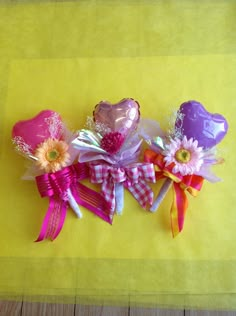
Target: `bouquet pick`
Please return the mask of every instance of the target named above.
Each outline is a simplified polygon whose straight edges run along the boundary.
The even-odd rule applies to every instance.
[[[128,189],[143,208],[152,203],[153,199],[153,193],[147,182],[155,182],[155,173],[152,163],[138,163],[140,153],[142,140],[141,141],[137,132],[140,119],[140,108],[138,102],[130,98],[126,98],[115,104],[106,101],[102,101],[96,105],[93,113],[93,117],[87,129],[80,130],[77,137],[73,142],[74,147],[80,150],[79,162],[89,162],[90,174],[90,182],[101,184],[101,193],[110,207],[110,216],[113,217],[115,209],[118,214],[121,214],[124,206],[124,188]]]
[[[41,241],[46,238],[53,240],[58,236],[63,226],[67,209],[69,205],[80,219],[82,214],[78,204],[82,205],[107,221],[110,222],[109,216],[105,213],[106,207],[105,202],[101,195],[80,183],[80,181],[88,177],[89,173],[88,167],[83,163],[73,163],[79,154],[72,147],[71,143],[75,136],[65,126],[59,114],[50,110],[44,110],[34,117],[30,119],[17,122],[14,126],[12,132],[12,136],[13,142],[17,151],[32,162],[32,166],[29,171],[32,177],[35,178],[41,197],[49,197],[49,206],[39,235],[37,241]]]
[[[177,113],[177,117],[172,132],[164,134],[166,136],[157,136],[147,140],[151,149],[146,150],[144,156],[145,161],[154,163],[156,172],[156,180],[164,179],[164,183],[159,193],[150,210],[153,212],[157,210],[170,187],[173,187],[173,199],[170,212],[171,216],[171,224],[173,237],[183,230],[185,215],[188,206],[188,202],[186,192],[188,192],[195,197],[201,189],[205,179],[211,182],[215,182],[221,180],[212,173],[210,169],[212,165],[223,162],[223,159],[217,158],[216,153],[216,147],[223,139],[227,133],[228,129],[228,124],[226,120],[222,115],[209,113],[202,104],[196,101],[189,101],[182,104]]]

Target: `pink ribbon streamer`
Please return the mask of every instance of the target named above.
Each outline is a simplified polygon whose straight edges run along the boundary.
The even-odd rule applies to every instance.
[[[64,223],[68,206],[69,206],[67,194],[67,190],[70,189],[74,198],[79,205],[82,205],[107,222],[111,224],[112,222],[112,218],[109,214],[109,209],[107,203],[100,194],[77,182],[88,177],[89,175],[89,170],[85,163],[76,163],[78,164],[71,165],[57,172],[44,174],[36,177],[36,181],[41,197],[49,197],[49,206],[46,214],[44,218],[40,233],[36,241],[37,242],[41,241],[47,238],[54,240],[60,232]]]
[[[107,202],[113,215],[116,205],[115,198],[115,183],[123,183],[124,187],[129,190],[142,207],[145,208],[147,204],[152,204],[153,200],[153,192],[146,182],[155,182],[155,172],[154,167],[152,163],[137,163],[124,167],[115,167],[105,164],[90,164],[90,178],[92,183],[102,183],[102,194]]]

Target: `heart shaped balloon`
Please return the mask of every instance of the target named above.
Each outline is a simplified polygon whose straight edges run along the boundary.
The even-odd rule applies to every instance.
[[[115,104],[112,104],[107,101],[102,101],[98,104],[97,104],[93,113],[94,117],[94,121],[101,123],[110,128],[112,132],[118,132],[125,136],[133,132],[137,127],[140,119],[139,104],[131,98],[126,98]]]
[[[61,118],[59,114],[53,111],[49,110],[43,110],[39,114],[32,118],[27,120],[23,120],[16,123],[13,128],[12,133],[13,140],[20,151],[25,154],[29,154],[29,153],[33,154],[37,146],[44,141],[49,138],[58,139],[62,139],[63,129],[63,124]]]
[[[213,114],[208,112],[201,103],[193,100],[184,103],[180,106],[179,113],[184,114],[177,119],[175,125],[176,128],[181,131],[182,135],[185,135],[188,139],[192,138],[198,141],[198,145],[204,149],[208,149],[213,147],[219,143],[224,138],[227,133],[228,129],[228,124],[226,120],[222,115],[218,114]]]

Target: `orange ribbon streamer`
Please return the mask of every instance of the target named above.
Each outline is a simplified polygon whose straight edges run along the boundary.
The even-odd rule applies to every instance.
[[[178,233],[182,231],[184,224],[184,220],[186,212],[188,206],[188,202],[186,192],[187,190],[192,196],[196,196],[201,189],[203,184],[204,178],[200,176],[196,175],[191,175],[183,176],[179,173],[175,174],[171,173],[175,163],[165,167],[164,156],[155,152],[151,150],[147,149],[144,154],[144,158],[145,162],[149,162],[155,164],[155,172],[157,180],[162,179],[171,179],[173,182],[172,188],[173,194],[173,199],[171,208],[170,212],[171,220],[171,224],[173,237],[175,237]]]

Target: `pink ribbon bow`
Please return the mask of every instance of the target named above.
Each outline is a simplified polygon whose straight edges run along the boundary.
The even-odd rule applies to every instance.
[[[102,193],[109,206],[112,214],[114,211],[116,206],[116,202],[115,189],[116,184],[122,183],[125,188],[129,190],[142,207],[145,208],[147,204],[152,204],[153,200],[153,193],[151,189],[146,182],[155,182],[155,174],[154,167],[152,163],[137,163],[124,167],[115,167],[105,164],[90,164],[90,178],[92,183],[102,183]]]
[[[78,204],[85,207],[106,221],[111,223],[110,217],[107,211],[108,210],[106,202],[100,194],[78,182],[79,180],[83,180],[89,176],[89,170],[85,163],[78,163],[64,168],[57,172],[44,174],[36,177],[36,181],[41,197],[49,197],[49,206],[42,225],[40,233],[36,241],[37,242],[41,241],[46,238],[49,238],[53,240],[57,237],[63,227],[69,202],[71,196]]]

